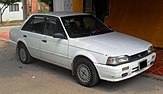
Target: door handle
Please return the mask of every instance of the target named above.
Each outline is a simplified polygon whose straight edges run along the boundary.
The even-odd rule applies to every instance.
[[[22,36],[26,38],[27,36],[28,35],[24,35]]]
[[[48,41],[46,40],[42,40],[42,42],[46,43]]]

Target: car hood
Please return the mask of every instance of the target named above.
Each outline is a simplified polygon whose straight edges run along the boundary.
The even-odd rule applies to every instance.
[[[90,36],[89,37],[85,37],[74,39],[76,41],[70,42],[70,45],[76,46],[76,47],[91,51],[98,53],[104,54],[110,56],[128,55],[130,55],[128,56],[147,50],[149,46],[153,45],[151,44],[150,43],[140,39],[124,34],[117,32],[112,32],[110,33],[100,35]]]

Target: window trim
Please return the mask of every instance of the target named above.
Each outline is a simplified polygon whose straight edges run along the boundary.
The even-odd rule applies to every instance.
[[[68,40],[68,37],[65,30],[63,25],[62,22],[59,17],[51,16],[49,16],[49,15],[45,17],[45,21],[44,25],[43,34],[45,35],[47,34],[44,34],[45,32],[46,27],[48,19],[57,19],[58,20],[60,24],[62,29],[65,36],[64,40],[65,39]],[[54,36],[48,35],[46,36],[50,36],[52,37]]]
[[[25,31],[39,34],[43,34],[44,32],[45,24],[46,18],[45,20],[46,16],[44,15],[32,15],[26,22],[25,20],[25,25],[24,23],[21,29],[21,30]],[[40,32],[41,33],[35,32],[30,31],[32,30],[27,30],[23,28],[26,28],[26,25],[31,23],[32,22],[33,24],[32,20],[36,18],[34,17],[43,17],[44,19],[43,27],[42,28]]]

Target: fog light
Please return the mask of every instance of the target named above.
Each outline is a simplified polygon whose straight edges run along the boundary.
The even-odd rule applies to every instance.
[[[123,75],[122,73],[122,77],[124,77],[128,75],[128,73],[124,73]]]
[[[129,66],[122,68],[122,71],[128,70],[129,68]]]

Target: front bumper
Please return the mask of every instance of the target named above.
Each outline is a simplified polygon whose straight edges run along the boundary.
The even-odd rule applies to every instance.
[[[148,69],[152,66],[154,62],[156,57],[156,53],[154,51],[153,53],[145,57],[135,61],[120,65],[116,66],[112,66],[99,64],[95,64],[95,66],[98,72],[100,79],[110,81],[115,82],[127,79],[132,77],[143,72],[144,71]],[[147,65],[141,69],[140,68],[140,62],[144,61],[145,60],[147,61]]]

